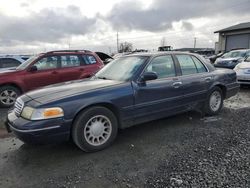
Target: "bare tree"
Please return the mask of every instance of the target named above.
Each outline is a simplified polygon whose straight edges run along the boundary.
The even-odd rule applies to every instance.
[[[133,48],[133,44],[128,42],[122,42],[124,43],[120,43],[119,53],[120,51],[120,53],[127,52],[132,52]]]

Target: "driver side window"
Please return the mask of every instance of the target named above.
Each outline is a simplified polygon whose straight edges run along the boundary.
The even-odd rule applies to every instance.
[[[172,77],[176,76],[175,68],[173,60],[171,56],[172,55],[164,55],[166,56],[161,56],[154,58],[148,66],[146,70],[146,72],[155,72],[157,74],[158,78],[158,79]]]
[[[52,56],[48,57],[45,57],[36,62],[36,63],[33,65],[37,67],[37,70],[43,70],[54,69],[58,67],[58,57],[56,56]]]

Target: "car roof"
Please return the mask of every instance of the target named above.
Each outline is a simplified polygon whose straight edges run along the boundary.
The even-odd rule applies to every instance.
[[[244,51],[244,52],[249,51],[250,51],[250,49],[238,49],[237,50],[233,50],[229,51],[231,52]]]
[[[20,62],[21,63],[25,62],[25,60],[21,58],[23,57],[19,55],[2,55],[1,54],[0,59],[14,59]]]
[[[135,53],[122,56],[123,57],[139,56],[145,56],[152,57],[162,55],[168,55],[177,54],[190,55],[194,55],[196,56],[200,54],[186,52],[174,51],[166,51],[168,52],[164,51],[166,52],[151,52],[139,53]]]

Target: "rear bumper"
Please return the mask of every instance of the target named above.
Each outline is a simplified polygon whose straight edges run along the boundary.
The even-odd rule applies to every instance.
[[[13,132],[17,138],[18,138],[24,142],[34,144],[44,144],[61,142],[69,140],[70,136],[70,133],[71,121],[66,121],[61,118],[53,119],[49,120],[35,121],[31,121],[24,119],[20,117],[16,117],[14,113],[10,113],[5,123],[6,128],[8,132]]]

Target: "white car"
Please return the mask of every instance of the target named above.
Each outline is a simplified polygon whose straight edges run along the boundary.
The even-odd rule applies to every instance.
[[[2,71],[15,68],[26,61],[28,58],[29,60],[29,56],[13,55],[1,55],[0,58],[0,71]]]
[[[248,56],[244,61],[244,62],[238,64],[234,69],[237,75],[237,79],[239,84],[246,85],[250,85],[250,56]]]

